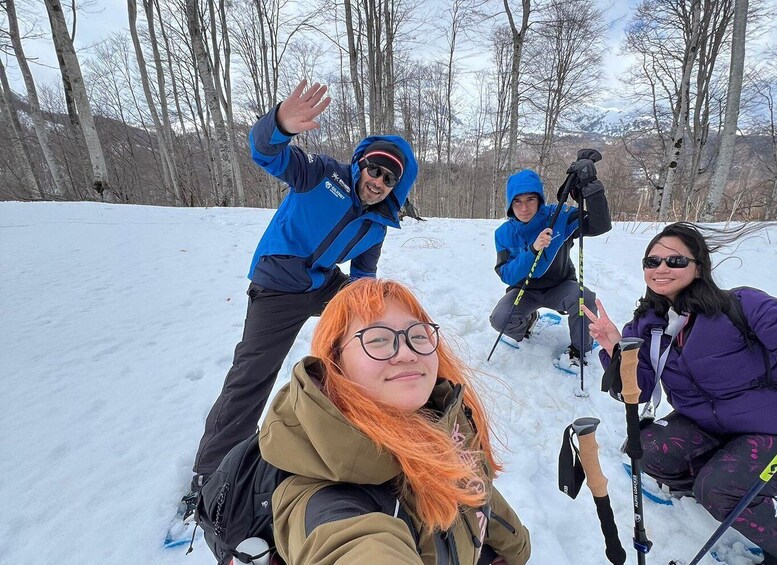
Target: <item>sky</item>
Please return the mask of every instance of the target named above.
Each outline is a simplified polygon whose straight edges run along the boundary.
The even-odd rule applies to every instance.
[[[621,97],[622,86],[617,79],[633,61],[632,57],[621,53],[621,47],[630,15],[640,0],[597,0],[607,19],[606,49],[603,55],[603,64],[598,71],[601,85],[597,97],[589,102],[595,110],[612,110],[612,120],[616,120],[620,113],[630,109],[630,104]],[[91,0],[90,5],[81,1],[76,42],[76,49],[81,51],[106,38],[109,34],[122,31],[128,32],[127,6],[125,0]],[[31,66],[37,81],[59,85],[59,72],[53,47],[49,38],[49,25],[43,2],[36,0],[21,18],[25,29],[30,29],[33,23],[42,34],[42,38],[34,40],[24,39],[24,46],[28,57],[35,60]],[[487,53],[483,53],[482,48],[470,48],[461,54],[462,75],[459,82],[464,99],[477,100],[477,71],[492,64]],[[765,33],[751,44],[751,49],[755,51],[769,45],[777,45],[777,21],[773,21]],[[19,92],[24,92],[23,82],[14,62],[8,66],[9,78],[13,87]],[[777,15],[777,0],[763,0],[764,7]],[[439,48],[445,50],[441,39]],[[20,11],[23,4],[18,2]],[[428,51],[428,43],[423,48]]]
[[[92,5],[84,7],[79,14],[75,46],[80,51],[104,39],[111,33],[123,31],[128,32],[127,4],[125,0],[93,0]],[[38,30],[42,32],[43,38],[35,40],[24,39],[25,51],[28,57],[37,61],[31,65],[36,81],[59,83],[59,72],[53,46],[48,38],[50,33],[48,19],[42,2],[36,1],[23,18],[23,27],[29,30],[34,22]],[[600,0],[605,9],[609,23],[607,40],[608,45],[602,69],[603,86],[615,86],[614,77],[628,66],[629,59],[619,54],[619,48],[630,7],[637,4],[637,0],[604,2]],[[474,68],[490,64],[487,56],[474,56],[470,54],[461,60],[465,70],[469,70],[462,79],[462,83],[469,95],[475,97],[477,93],[474,84]],[[14,63],[9,70],[10,79],[14,88],[23,91],[23,83]],[[606,91],[597,104],[605,107],[618,101],[610,98],[610,93]]]
[[[169,208],[91,203],[0,203],[0,358],[0,559],[0,563],[212,565],[213,559],[201,538],[187,557],[185,547],[163,548],[163,540],[191,476],[191,466],[208,411],[219,392],[241,334],[246,306],[247,272],[256,243],[271,219],[273,210],[233,208]],[[625,434],[624,406],[599,391],[602,368],[594,355],[585,373],[589,398],[574,395],[579,379],[556,370],[552,360],[570,343],[565,324],[545,327],[516,350],[500,344],[489,363],[485,360],[496,338],[487,317],[506,289],[494,272],[493,234],[500,220],[430,219],[424,222],[406,219],[401,230],[388,230],[378,276],[399,280],[413,290],[459,355],[478,371],[477,386],[493,416],[505,470],[496,483],[531,532],[534,565],[600,565],[606,562],[594,504],[586,486],[574,501],[557,489],[557,463],[563,429],[576,418],[590,415],[602,420],[597,432],[601,463],[629,565],[634,564],[630,478],[623,469],[619,449]],[[644,287],[639,256],[660,225],[616,222],[611,232],[585,241],[585,280],[618,325],[627,322]],[[671,506],[645,501],[645,525],[653,544],[648,563],[690,560],[718,525],[693,499],[683,498]],[[734,260],[723,261],[714,273],[722,287],[752,285],[777,296],[773,267],[777,262],[777,227],[741,244]],[[729,531],[715,549],[722,562],[732,565],[754,565],[738,534]],[[287,381],[293,364],[308,353],[315,318],[306,323],[280,372],[273,394]],[[707,556],[702,565],[719,563]]]

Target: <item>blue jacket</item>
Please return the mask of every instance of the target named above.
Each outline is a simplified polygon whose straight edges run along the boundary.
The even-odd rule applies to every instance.
[[[410,146],[403,138],[395,136],[368,137],[359,143],[349,166],[325,155],[307,154],[298,147],[289,145],[292,137],[279,130],[276,118],[277,107],[256,122],[249,134],[249,143],[254,161],[266,171],[289,185],[289,192],[274,215],[255,251],[248,276],[255,283],[266,288],[284,292],[299,293],[322,288],[339,270],[336,265],[351,260],[350,274],[352,278],[375,277],[387,226],[399,228],[399,211],[406,199],[417,174],[417,164]],[[364,209],[357,193],[357,185],[360,175],[358,161],[367,145],[380,139],[392,142],[403,151],[405,158],[404,174],[384,202]]]
[[[764,433],[777,434],[777,389],[757,387],[756,383],[766,375],[763,356],[757,347],[749,349],[743,336],[724,313],[712,318],[697,314],[681,350],[673,346],[668,356],[661,379],[666,398],[675,410],[694,421],[706,430],[718,434]],[[744,315],[749,325],[769,352],[773,375],[777,375],[777,299],[757,289],[743,288],[734,291],[740,299]],[[667,319],[657,315],[653,309],[624,325],[622,337],[639,337],[645,340],[638,354],[637,378],[641,393],[640,402],[647,402],[656,384],[656,376],[650,360],[651,328],[666,328]],[[599,354],[604,368],[608,368],[612,359],[603,349]],[[669,344],[669,336],[663,335],[662,350]]]
[[[495,243],[497,254],[496,272],[509,288],[520,287],[527,276],[535,259],[536,254],[531,248],[539,233],[548,227],[551,218],[559,205],[545,205],[542,183],[535,172],[527,169],[513,175],[508,179],[506,191],[506,213],[508,220],[495,231]],[[554,226],[553,238],[550,245],[543,252],[532,276],[531,288],[538,289],[552,288],[567,280],[576,280],[576,272],[569,256],[579,225],[577,208],[564,205]],[[584,216],[583,235],[593,236],[609,231],[611,225],[606,198],[603,191],[586,199],[588,209]],[[511,208],[512,201],[516,196],[536,192],[540,198],[540,204],[537,212],[528,223],[524,223],[515,218]]]

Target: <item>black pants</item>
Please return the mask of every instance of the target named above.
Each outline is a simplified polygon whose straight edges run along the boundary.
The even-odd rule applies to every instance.
[[[249,302],[242,339],[235,349],[233,364],[227,375],[221,392],[206,420],[205,430],[200,442],[193,469],[196,474],[207,476],[214,472],[227,452],[235,445],[255,432],[257,425],[268,399],[280,369],[300,330],[310,317],[320,315],[324,307],[347,279],[346,275],[338,272],[325,286],[314,291],[294,294],[270,290],[251,283],[248,290]]]
[[[640,434],[644,451],[643,470],[658,481],[676,490],[692,491],[697,501],[705,507],[716,520],[723,521],[755,482],[765,466],[777,453],[777,435],[761,434],[714,435],[701,428],[692,420],[676,411],[646,427]],[[777,555],[777,493],[777,482],[771,480],[731,526],[771,555]]]

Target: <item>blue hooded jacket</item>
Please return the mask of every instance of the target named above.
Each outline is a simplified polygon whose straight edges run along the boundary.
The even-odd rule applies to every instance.
[[[506,188],[506,213],[508,220],[495,231],[495,242],[497,254],[497,262],[495,269],[501,280],[511,288],[520,286],[528,274],[535,259],[535,253],[531,248],[538,235],[549,226],[550,219],[559,205],[545,205],[543,184],[536,172],[526,169],[509,176]],[[532,288],[550,288],[570,279],[575,280],[576,276],[575,270],[569,258],[569,254],[578,225],[577,208],[564,205],[555,224],[552,242],[543,252],[532,277]],[[516,196],[535,192],[541,198],[537,212],[527,224],[515,218],[511,208],[512,202]],[[609,212],[606,218],[609,224]]]
[[[400,228],[399,212],[417,175],[417,164],[410,145],[399,136],[370,136],[359,143],[349,165],[325,155],[308,154],[298,147],[289,145],[292,136],[281,131],[276,120],[277,107],[256,122],[249,134],[249,143],[254,161],[266,171],[289,185],[289,192],[274,215],[254,254],[248,276],[255,283],[263,287],[284,292],[299,293],[321,288],[339,272],[337,264],[351,260],[350,278],[374,277],[387,227]],[[377,139],[392,142],[403,152],[405,159],[404,171],[400,180],[384,201],[364,209],[357,193],[357,184],[360,177],[358,161],[366,148]]]

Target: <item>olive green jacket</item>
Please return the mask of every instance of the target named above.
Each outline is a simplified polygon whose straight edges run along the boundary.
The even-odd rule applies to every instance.
[[[351,424],[321,391],[319,382],[324,367],[315,357],[306,357],[294,367],[291,382],[283,387],[275,398],[261,428],[260,446],[263,457],[272,464],[293,474],[276,488],[272,499],[275,540],[279,552],[289,565],[314,564],[415,564],[438,565],[439,543],[445,543],[457,555],[450,562],[465,565],[476,565],[482,544],[488,544],[510,565],[523,565],[530,557],[530,534],[506,501],[489,480],[485,487],[489,494],[485,513],[490,508],[491,519],[486,522],[483,509],[464,508],[458,520],[447,534],[428,532],[414,513],[412,492],[401,499],[402,506],[409,515],[419,537],[418,546],[406,523],[401,519],[382,512],[376,512],[340,519],[334,513],[331,519],[306,532],[306,518],[310,520],[309,500],[322,488],[339,483],[379,485],[396,479],[402,470],[393,455],[379,449],[371,440]],[[459,437],[470,439],[474,433],[462,405],[462,388],[440,378],[432,394],[429,406],[440,414],[440,421]]]

